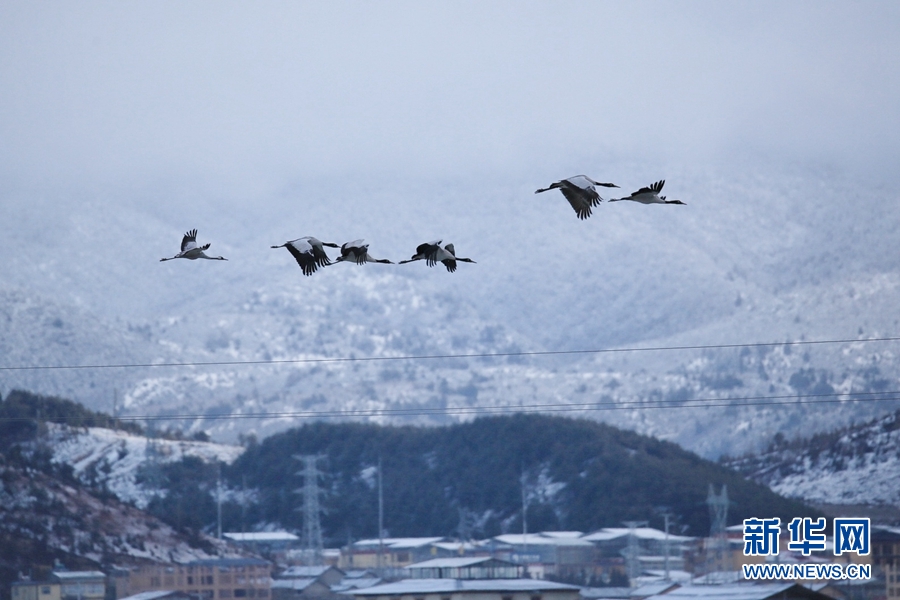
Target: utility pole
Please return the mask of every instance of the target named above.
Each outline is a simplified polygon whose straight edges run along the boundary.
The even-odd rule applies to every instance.
[[[630,587],[636,587],[636,579],[640,576],[641,570],[639,560],[640,551],[637,540],[636,529],[638,527],[647,525],[647,521],[625,521],[624,523],[629,529],[629,533],[627,546],[622,552],[625,556]]]
[[[319,565],[322,561],[323,544],[320,520],[321,509],[319,499],[323,491],[319,488],[318,479],[323,473],[317,468],[317,462],[326,457],[323,455],[294,455],[295,459],[302,461],[304,469],[296,474],[303,476],[304,486],[296,491],[303,495],[303,509],[304,517],[302,543],[305,551],[307,564]]]
[[[351,533],[348,528],[347,537],[347,547],[348,563],[349,569],[353,569],[354,565],[353,554],[353,541]]]
[[[246,492],[246,475],[242,475],[241,503],[241,533],[244,534],[246,533],[246,503],[247,499]],[[246,539],[245,538],[242,534],[242,539]]]
[[[383,494],[382,461],[381,456],[379,453],[378,470],[378,532],[379,542],[377,558],[377,562],[378,576],[382,578],[384,565],[383,566],[384,545],[383,534],[384,530],[383,523]]]
[[[664,559],[665,581],[670,581],[669,556],[669,530],[671,513],[667,512],[663,513],[664,521],[665,538],[664,545]]]
[[[217,509],[217,537],[220,541],[222,538],[222,492],[221,469],[221,463],[217,463],[217,489],[216,493]]]
[[[520,480],[522,500],[522,514],[523,536],[523,554],[527,555],[528,550],[527,537],[527,483],[525,470],[523,469]],[[527,557],[525,559],[527,562]]]
[[[113,401],[113,409],[112,413],[113,419],[113,427],[114,431],[118,431],[118,400],[117,396],[118,396],[117,388],[114,388]]]

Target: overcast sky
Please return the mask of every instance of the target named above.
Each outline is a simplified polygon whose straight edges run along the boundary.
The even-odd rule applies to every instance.
[[[594,348],[684,336],[692,343],[764,342],[794,337],[845,339],[850,335],[897,329],[887,306],[896,306],[897,170],[900,154],[900,2],[754,1],[605,2],[453,1],[371,2],[83,1],[0,0],[0,290],[18,287],[126,324],[162,323],[143,352],[175,352],[173,339],[201,350],[232,326],[242,357],[278,356],[284,321],[252,321],[242,304],[259,295],[300,300],[359,293],[362,307],[309,320],[341,332],[346,319],[375,333],[397,329],[379,310],[405,289],[449,326],[420,333],[451,336],[455,319],[516,335],[526,349]],[[303,234],[339,242],[364,237],[377,257],[406,258],[420,242],[441,237],[478,261],[452,275],[417,263],[404,268],[339,266],[304,279],[286,251],[269,248]],[[621,185],[623,194],[666,177],[665,193],[687,201],[686,207],[604,205],[591,220],[580,223],[558,193],[533,196],[534,189],[579,172]],[[33,320],[7,321],[21,348],[35,348],[35,360],[70,364],[73,345],[57,344],[53,326],[33,332],[23,329],[44,313],[35,301]],[[183,232],[193,228],[230,262],[156,262],[176,252]],[[97,348],[114,334],[84,319],[82,348]],[[522,237],[537,241],[535,255],[522,256]],[[333,352],[370,353],[348,341]],[[30,306],[22,293],[13,308]]]
[[[893,2],[288,2],[61,2],[0,1],[0,191],[138,189],[161,182],[259,195],[305,179],[332,178],[389,181],[401,177],[448,180],[497,176],[517,178],[534,174],[529,184],[586,171],[603,179],[602,157],[652,163],[716,164],[748,154],[788,161],[821,162],[888,182],[900,157],[900,4]]]

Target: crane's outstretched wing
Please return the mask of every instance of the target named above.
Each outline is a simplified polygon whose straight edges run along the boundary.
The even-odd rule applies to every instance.
[[[196,228],[185,233],[181,245],[181,252],[184,252],[189,249],[197,246],[196,242],[197,230]]]

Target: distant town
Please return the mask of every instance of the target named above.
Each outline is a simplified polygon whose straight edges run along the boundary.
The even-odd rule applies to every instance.
[[[11,600],[223,600],[244,599],[289,600],[507,600],[656,600],[665,595],[667,600],[889,600],[900,597],[900,527],[874,526],[871,532],[871,551],[865,557],[846,553],[835,557],[832,536],[827,538],[824,550],[807,553],[785,550],[771,556],[746,556],[743,524],[723,528],[704,538],[679,535],[631,522],[622,527],[602,529],[588,533],[577,531],[548,531],[500,535],[489,539],[464,541],[439,537],[361,539],[341,548],[309,547],[299,535],[285,531],[221,533],[232,557],[111,568],[107,570],[76,571],[58,562],[46,577],[35,580],[24,574],[11,586]],[[835,564],[858,564],[870,576],[863,579],[793,578],[747,581],[747,565],[818,565]],[[788,549],[787,530],[778,547]]]

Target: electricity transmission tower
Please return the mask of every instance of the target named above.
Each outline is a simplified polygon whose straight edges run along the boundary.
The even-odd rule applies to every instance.
[[[706,501],[710,512],[710,536],[707,547],[707,555],[708,573],[716,573],[728,570],[731,566],[724,564],[728,549],[728,543],[726,530],[729,501],[727,491],[727,487],[724,483],[719,494],[715,493],[713,485],[709,484],[708,496]]]
[[[146,432],[146,438],[145,453],[146,461],[143,476],[143,488],[148,489],[153,497],[158,497],[162,495],[162,489],[164,481],[163,466],[163,451],[160,443],[158,439],[159,434],[155,427],[148,425]]]
[[[295,459],[300,460],[303,464],[303,469],[296,474],[303,476],[303,487],[296,490],[303,497],[303,522],[302,543],[307,564],[322,564],[323,543],[320,520],[320,514],[322,510],[319,500],[321,495],[324,491],[319,487],[319,478],[323,473],[317,468],[317,462],[322,459],[325,455],[294,455]]]

